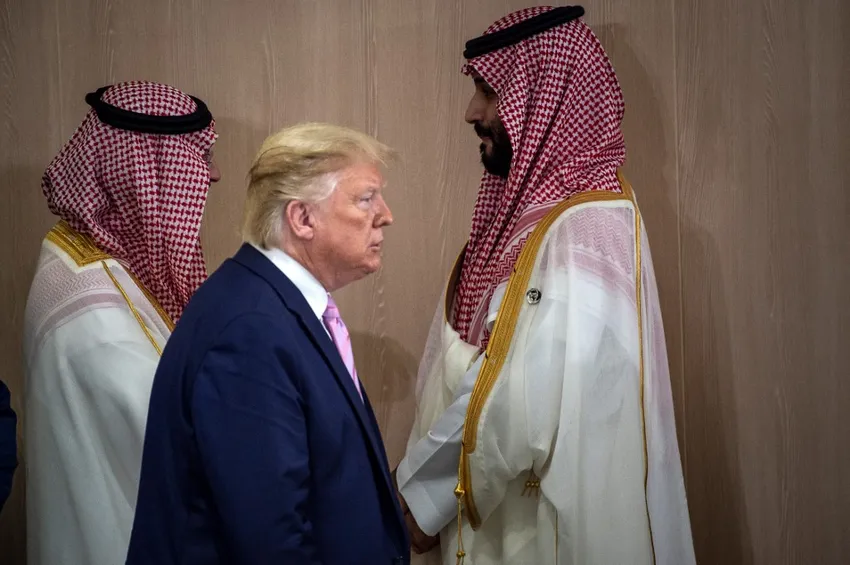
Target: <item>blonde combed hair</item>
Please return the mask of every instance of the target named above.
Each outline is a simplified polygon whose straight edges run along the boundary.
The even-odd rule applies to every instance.
[[[358,162],[386,165],[396,157],[393,150],[365,133],[346,127],[321,123],[303,123],[286,128],[268,137],[261,146],[251,166],[243,222],[243,240],[266,249],[279,246],[285,208],[291,201],[319,202],[330,196],[336,185],[338,173],[347,167]]]

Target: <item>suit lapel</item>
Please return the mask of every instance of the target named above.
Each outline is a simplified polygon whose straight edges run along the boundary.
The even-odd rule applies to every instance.
[[[395,500],[395,494],[387,468],[386,457],[377,426],[373,425],[374,418],[367,406],[368,401],[365,394],[362,400],[355,386],[351,376],[344,364],[339,352],[315,314],[311,309],[301,293],[289,279],[262,254],[246,243],[233,259],[267,281],[276,291],[286,307],[298,317],[308,336],[324,358],[337,382],[343,390],[359,421],[362,430],[368,438],[368,442],[377,461],[386,485]]]

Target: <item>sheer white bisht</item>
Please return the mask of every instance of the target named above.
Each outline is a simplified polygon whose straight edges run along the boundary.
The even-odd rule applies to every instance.
[[[665,340],[652,261],[645,231],[629,186],[625,193],[567,200],[542,221],[523,250],[515,275],[494,294],[489,310],[493,333],[485,355],[460,340],[447,321],[444,294],[428,339],[417,382],[417,412],[406,455],[398,470],[399,486],[420,526],[428,533],[441,532],[442,563],[454,564],[461,546],[469,564],[691,565],[695,560],[676,432]],[[459,540],[455,486],[462,488],[463,518]],[[431,554],[419,562],[440,562]]]
[[[26,439],[28,563],[32,565],[115,565],[125,561],[136,503],[145,426],[152,383],[160,354],[173,327],[170,320],[150,295],[121,264],[99,251],[89,239],[60,222],[44,240],[26,308],[24,345],[25,361],[25,435]]]

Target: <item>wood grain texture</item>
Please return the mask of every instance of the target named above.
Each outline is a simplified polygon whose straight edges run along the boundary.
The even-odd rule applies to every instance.
[[[18,444],[22,445],[23,415],[21,408],[22,392],[20,352],[24,305],[39,248],[39,242],[51,221],[40,194],[40,179],[44,166],[43,159],[51,150],[49,138],[53,134],[57,109],[52,103],[50,88],[51,75],[47,71],[56,52],[54,36],[45,32],[45,22],[55,21],[50,7],[42,4],[25,6],[23,2],[4,2],[0,16],[0,138],[0,222],[2,233],[0,248],[0,312],[3,322],[0,326],[0,377],[10,388],[13,407],[19,415]],[[0,516],[0,563],[24,564],[25,530],[24,470],[22,462],[16,474],[13,491]]]
[[[376,406],[376,410],[392,466],[403,456],[414,411],[413,392],[418,361],[444,279],[466,237],[468,217],[476,191],[475,143],[462,120],[467,88],[459,69],[462,23],[460,3],[379,0],[371,3],[370,18],[373,42],[368,72],[373,134],[399,151],[399,161],[388,171],[387,201],[394,213],[395,224],[386,231],[384,270],[340,293],[342,306],[353,321],[354,345],[365,384]]]
[[[698,555],[701,563],[787,564],[850,563],[850,487],[846,441],[850,427],[848,324],[848,212],[846,155],[850,147],[847,105],[848,50],[846,2],[828,1],[805,5],[776,0],[717,6],[692,2],[676,3],[676,62],[679,178],[680,182],[685,376],[687,427],[687,483]]]
[[[694,1],[587,0],[587,19],[611,56],[626,98],[627,175],[634,185],[649,232],[662,302],[678,428],[700,564],[850,563],[850,457],[841,440],[850,434],[848,263],[850,240],[848,196],[850,135],[850,44],[846,36],[850,9],[843,0],[821,0],[808,6],[783,0],[714,4]],[[39,188],[42,171],[85,116],[84,93],[117,80],[146,79],[167,82],[207,100],[217,122],[216,157],[224,177],[211,191],[201,236],[211,271],[237,248],[247,166],[265,135],[304,119],[328,121],[364,129],[399,151],[401,160],[388,169],[386,195],[396,222],[387,230],[384,269],[339,293],[338,302],[351,329],[359,371],[376,408],[392,465],[402,457],[413,412],[413,386],[418,360],[447,273],[465,239],[480,174],[475,136],[462,117],[473,86],[460,72],[462,44],[508,12],[537,3],[512,0],[224,0],[176,2],[172,0],[3,0],[0,15],[0,268],[0,355],[16,409],[23,420],[20,346],[23,310],[41,238],[52,223]],[[22,459],[13,495],[0,517],[0,564],[24,564],[25,524]]]
[[[583,4],[587,12],[586,20],[600,39],[613,64],[623,91],[626,106],[623,127],[627,148],[627,159],[624,172],[634,188],[648,233],[662,309],[681,452],[684,458],[686,441],[682,365],[681,308],[678,225],[678,187],[676,176],[676,156],[674,54],[673,14],[668,3],[658,1],[637,3],[626,0],[606,0]]]

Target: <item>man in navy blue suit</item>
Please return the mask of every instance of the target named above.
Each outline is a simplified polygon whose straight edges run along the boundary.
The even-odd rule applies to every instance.
[[[392,482],[377,422],[356,373],[348,333],[330,293],[379,269],[384,228],[392,223],[392,215],[382,196],[382,169],[392,151],[359,131],[322,124],[304,124],[283,130],[265,141],[251,168],[243,231],[245,245],[201,286],[189,303],[166,346],[154,380],[144,446],[139,493],[127,565],[239,565],[386,565],[409,563],[409,538]]]
[[[10,392],[4,383],[0,380],[0,512],[11,492],[14,473],[17,466],[17,447],[16,436],[17,416],[11,406]]]

